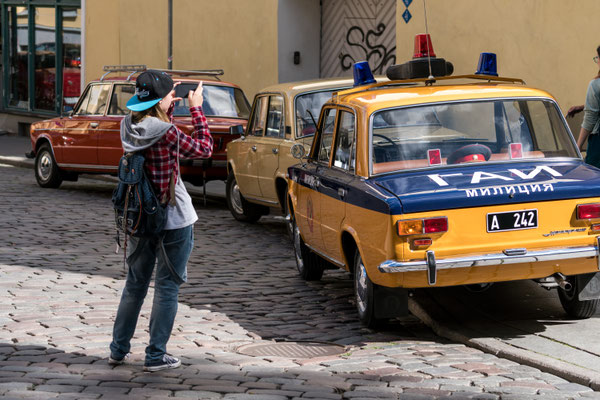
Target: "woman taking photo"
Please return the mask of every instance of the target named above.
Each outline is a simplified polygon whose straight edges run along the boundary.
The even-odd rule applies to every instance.
[[[144,370],[150,372],[179,367],[182,363],[178,358],[168,355],[166,349],[177,311],[179,286],[187,280],[187,263],[193,247],[193,225],[198,219],[190,197],[182,181],[179,171],[178,157],[189,158],[205,158],[211,156],[213,143],[202,108],[203,99],[201,83],[195,91],[190,91],[188,98],[194,131],[191,137],[185,134],[172,123],[171,116],[174,105],[181,98],[175,98],[174,84],[170,76],[162,71],[148,70],[139,75],[136,81],[136,94],[128,101],[127,106],[132,112],[124,118],[121,124],[121,141],[125,152],[143,152],[145,159],[144,168],[158,198],[167,208],[167,221],[164,230],[156,236],[144,237],[131,237],[126,250],[128,273],[115,321],[109,359],[109,365],[123,364],[129,356],[130,344],[155,265],[156,269],[153,304],[149,325],[150,340],[145,352]]]

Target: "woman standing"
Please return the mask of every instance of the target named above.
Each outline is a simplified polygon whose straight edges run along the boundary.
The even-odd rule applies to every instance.
[[[584,162],[600,168],[600,78],[600,70],[598,75],[589,83],[586,96],[585,106],[575,106],[568,110],[567,116],[570,117],[583,110],[584,116],[577,143],[580,150],[581,150],[587,138],[588,141],[587,152]],[[600,45],[597,49],[597,54],[592,60],[600,67]]]
[[[166,353],[166,345],[171,333],[177,311],[179,286],[187,279],[187,264],[193,245],[193,224],[198,218],[179,173],[178,157],[189,158],[206,158],[211,156],[213,143],[202,108],[203,99],[201,83],[195,91],[190,91],[188,97],[194,131],[191,137],[186,135],[172,123],[171,115],[175,102],[182,100],[175,97],[173,80],[165,72],[149,70],[139,75],[136,81],[136,92],[126,105],[132,112],[122,120],[120,133],[123,149],[127,152],[143,151],[145,156],[145,171],[154,188],[156,194],[163,204],[167,204],[167,222],[164,230],[154,237],[130,238],[127,254],[128,274],[115,321],[108,363],[113,366],[124,363],[129,356],[130,344],[155,265],[155,292],[149,326],[150,341],[146,349],[144,370],[149,372],[181,366],[181,360]]]

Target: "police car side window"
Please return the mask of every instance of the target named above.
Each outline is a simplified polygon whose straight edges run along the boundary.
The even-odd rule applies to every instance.
[[[337,111],[335,108],[330,108],[325,110],[322,122],[318,156],[318,161],[328,164],[330,159],[331,153],[332,144],[334,133],[335,122]]]
[[[347,170],[353,171],[355,164],[355,118],[353,113],[345,111],[341,111],[338,126],[336,138],[335,153],[333,166]]]

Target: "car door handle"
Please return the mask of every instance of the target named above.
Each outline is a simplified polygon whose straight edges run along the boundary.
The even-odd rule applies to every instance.
[[[340,198],[344,198],[346,194],[346,190],[343,188],[338,188],[338,195]]]
[[[279,151],[278,148],[272,148],[273,155],[274,154],[278,154]]]
[[[90,127],[93,128],[97,128],[99,125],[100,124],[96,122],[92,122],[91,124],[90,122]]]
[[[256,146],[252,146],[251,149],[254,153],[255,152],[257,151],[257,147]]]

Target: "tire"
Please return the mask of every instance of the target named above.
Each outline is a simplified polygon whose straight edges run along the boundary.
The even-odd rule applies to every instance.
[[[39,186],[45,188],[58,188],[61,184],[63,180],[60,170],[57,165],[50,146],[48,143],[44,143],[38,150],[35,160],[35,176]]]
[[[244,222],[257,222],[265,212],[263,211],[264,207],[250,203],[245,199],[241,193],[233,172],[230,172],[227,179],[226,186],[226,199],[228,207],[232,215],[236,220]]]
[[[581,290],[578,286],[578,280],[575,276],[567,277],[567,281],[571,284],[571,288],[568,291],[559,287],[558,290],[559,299],[563,308],[569,317],[575,319],[587,319],[594,315],[600,302],[600,299],[586,300],[579,300],[578,295]]]
[[[356,305],[359,319],[362,324],[369,328],[373,328],[380,324],[382,320],[375,318],[375,285],[370,280],[368,276],[359,251],[357,248],[354,258],[354,288]]]
[[[291,228],[293,231],[293,247],[298,271],[301,278],[308,281],[316,281],[321,279],[324,271],[324,264],[323,260],[306,246],[301,236],[300,231],[296,223],[294,217],[291,220]]]

